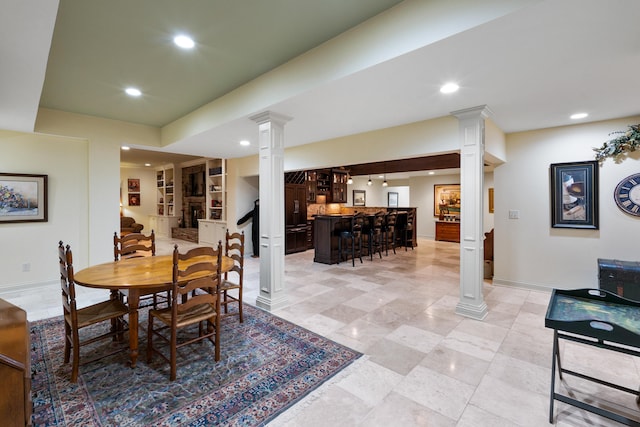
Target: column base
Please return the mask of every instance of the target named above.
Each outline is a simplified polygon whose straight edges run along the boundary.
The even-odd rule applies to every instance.
[[[479,305],[474,305],[466,303],[460,302],[457,305],[455,310],[456,314],[457,314],[477,320],[484,320],[488,313],[488,307],[484,301]]]
[[[256,306],[260,308],[268,311],[272,311],[277,309],[282,308],[288,305],[288,300],[285,296],[277,298],[270,298],[269,296],[265,296],[259,295],[256,299]]]

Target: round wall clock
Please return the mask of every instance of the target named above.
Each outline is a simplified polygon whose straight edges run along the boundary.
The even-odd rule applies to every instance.
[[[621,210],[628,214],[640,217],[640,173],[625,177],[616,187],[614,193],[614,198],[616,203]]]

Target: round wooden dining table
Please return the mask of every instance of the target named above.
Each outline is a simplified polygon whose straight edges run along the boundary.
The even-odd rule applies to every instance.
[[[173,255],[168,255],[162,256],[152,256],[124,259],[119,261],[103,263],[83,269],[74,274],[74,282],[81,286],[112,290],[112,295],[121,290],[128,290],[129,324],[129,341],[131,366],[135,367],[138,355],[138,319],[139,299],[141,295],[169,290],[172,285]],[[217,258],[209,256],[199,256],[186,261],[180,261],[179,268],[183,269],[194,263],[207,261],[216,264]],[[223,272],[230,271],[234,263],[232,258],[223,256],[221,270]],[[201,273],[206,276],[206,271]],[[193,278],[198,276],[194,273]]]

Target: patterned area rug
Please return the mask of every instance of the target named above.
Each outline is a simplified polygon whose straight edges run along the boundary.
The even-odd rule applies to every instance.
[[[244,323],[240,324],[235,316],[223,319],[220,362],[213,361],[213,346],[207,341],[183,347],[179,352],[183,358],[179,361],[176,381],[169,382],[169,365],[156,355],[150,364],[146,363],[146,335],[140,330],[140,354],[135,370],[128,367],[128,351],[122,352],[98,361],[80,366],[80,376],[77,384],[70,383],[71,365],[63,363],[63,322],[61,317],[34,322],[31,326],[33,380],[32,389],[34,408],[33,423],[37,426],[202,426],[210,425],[243,426],[264,425],[358,358],[361,354],[257,308],[244,305]],[[117,344],[107,343],[91,348],[83,347],[81,351],[98,352]],[[146,313],[141,312],[141,324],[146,325]]]

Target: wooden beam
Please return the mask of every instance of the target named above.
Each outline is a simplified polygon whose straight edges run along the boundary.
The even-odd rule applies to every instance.
[[[459,168],[460,166],[460,157],[459,153],[451,153],[447,154],[397,160],[350,165],[343,167],[353,176],[375,175],[402,172]]]

